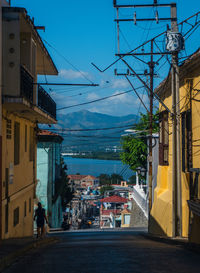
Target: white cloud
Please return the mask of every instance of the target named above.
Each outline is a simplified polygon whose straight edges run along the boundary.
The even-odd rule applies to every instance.
[[[94,93],[89,93],[87,97],[88,100],[95,100],[100,98],[98,94],[97,96],[97,94],[93,92]]]
[[[59,73],[59,77],[60,76],[67,79],[81,79],[87,77],[89,79],[93,78],[92,77],[88,72],[80,71],[76,71],[71,69],[65,70],[67,69],[61,69]]]
[[[126,81],[128,80],[122,79],[113,79],[111,83],[112,83],[112,88],[128,88],[126,87],[130,86],[128,82]]]

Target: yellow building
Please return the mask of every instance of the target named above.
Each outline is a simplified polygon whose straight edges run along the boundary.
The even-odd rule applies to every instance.
[[[200,79],[200,48],[179,67],[180,71],[180,101],[178,102],[180,106],[180,135],[181,145],[180,149],[181,153],[181,185],[180,196],[181,212],[180,223],[181,237],[189,237],[191,241],[200,243],[200,201],[200,190],[198,178],[198,174],[200,166]],[[173,197],[173,192],[176,185],[172,185],[172,143],[172,119],[170,113],[163,108],[160,104],[160,123],[159,146],[159,162],[157,178],[157,185],[154,191],[154,200],[150,214],[149,225],[149,232],[157,235],[174,236],[173,227],[178,221],[174,215],[174,206],[176,206],[177,196]],[[163,82],[162,82],[156,90],[157,93],[168,108],[172,111],[171,75]],[[190,206],[190,210],[188,204],[188,199]],[[197,173],[195,180],[195,173]],[[196,185],[194,188],[195,181]]]
[[[1,236],[3,239],[15,237],[31,236],[33,233],[33,203],[35,195],[36,177],[36,136],[38,123],[45,123],[47,124],[56,123],[56,104],[42,87],[37,85],[37,75],[42,74],[57,75],[57,70],[36,29],[33,22],[27,14],[26,10],[22,8],[4,7],[2,14],[2,37],[3,63],[2,80],[3,84],[2,95],[3,100],[2,109],[2,200],[1,209],[2,213]]]

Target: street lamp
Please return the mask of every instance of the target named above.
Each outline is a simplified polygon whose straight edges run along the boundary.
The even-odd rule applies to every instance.
[[[139,176],[141,174],[141,170],[142,168],[141,167],[137,167],[136,170]]]
[[[146,173],[147,170],[145,168],[141,168],[140,172],[141,176],[145,177]]]

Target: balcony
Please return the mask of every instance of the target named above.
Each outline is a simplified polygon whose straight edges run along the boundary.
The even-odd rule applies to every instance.
[[[21,71],[20,92],[20,96],[26,99],[32,104],[34,103],[33,98],[34,87],[33,78],[27,70],[22,66],[21,67]],[[37,95],[37,106],[43,111],[50,115],[54,118],[56,119],[56,104],[54,101],[44,89],[40,86],[38,86]]]
[[[27,70],[22,66],[20,68],[20,78],[21,76],[20,83],[20,97],[22,97],[26,99],[31,103],[33,103],[33,78]]]
[[[56,103],[54,101],[46,91],[40,86],[38,86],[38,107],[39,107],[48,114],[52,116],[55,120],[56,118]]]
[[[43,123],[47,124],[56,123],[56,104],[46,91],[39,85],[37,89],[32,76],[24,66],[20,66],[20,73],[19,89],[15,88],[16,93],[11,92],[7,95],[4,91],[3,97],[3,101],[4,107],[8,110],[12,112],[16,112],[20,115],[29,119],[33,121],[37,121],[39,123]]]

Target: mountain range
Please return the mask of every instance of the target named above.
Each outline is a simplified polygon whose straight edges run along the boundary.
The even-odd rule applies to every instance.
[[[65,135],[65,139],[63,145],[64,150],[68,150],[69,146],[74,146],[78,151],[80,146],[80,150],[92,150],[104,149],[109,146],[119,145],[120,140],[120,136],[123,134],[124,130],[131,127],[131,125],[138,121],[138,116],[134,115],[118,116],[114,116],[83,110],[77,112],[69,113],[65,115],[58,115],[58,126],[63,129],[66,129]],[[106,128],[106,130],[98,130]],[[116,128],[114,129],[107,129],[109,128]],[[96,130],[89,130],[91,129],[98,129]]]

